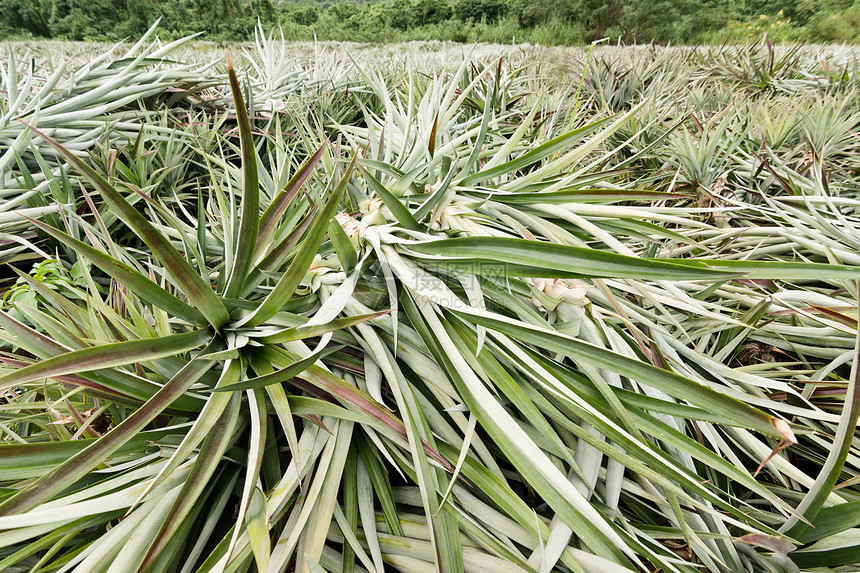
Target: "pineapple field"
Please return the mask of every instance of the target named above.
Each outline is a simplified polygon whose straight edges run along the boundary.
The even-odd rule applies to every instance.
[[[163,44],[152,30],[135,44],[0,43],[0,572],[512,573],[733,572],[860,572],[860,329],[860,82],[857,47],[773,45],[766,36],[745,46],[556,48],[432,42],[375,46],[341,43],[290,43],[260,30],[256,43],[221,49],[191,37]]]

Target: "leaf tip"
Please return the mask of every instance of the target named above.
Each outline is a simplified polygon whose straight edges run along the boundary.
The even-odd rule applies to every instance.
[[[796,549],[796,546],[783,537],[778,537],[760,533],[751,533],[734,539],[733,541],[747,544],[757,546],[784,556]]]
[[[783,441],[776,445],[768,457],[759,464],[752,477],[756,477],[768,462],[772,459],[781,451],[789,447],[798,443],[794,434],[787,422],[779,418],[772,418],[771,423],[780,435]]]
[[[797,444],[798,442],[793,432],[787,422],[780,418],[774,418],[771,423],[780,435],[785,443],[785,447]]]

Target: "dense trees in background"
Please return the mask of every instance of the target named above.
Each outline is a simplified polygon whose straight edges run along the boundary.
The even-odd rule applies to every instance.
[[[221,39],[235,39],[251,37],[258,18],[265,22],[274,22],[276,18],[275,6],[268,0],[4,0],[0,0],[0,37],[15,34],[78,40],[91,39],[117,39],[142,34],[157,18],[162,17],[164,31],[176,35],[202,31]],[[311,9],[316,13],[316,6]]]
[[[606,37],[619,43],[675,43],[736,41],[767,32],[775,40],[794,40],[860,42],[860,0],[380,0],[372,1],[350,0],[153,0],[0,0],[0,37],[45,37],[78,40],[114,40],[139,35],[160,17],[162,35],[175,36],[201,31],[213,41],[245,40],[251,38],[258,19],[267,28],[280,25],[293,40],[313,38],[366,41],[428,39],[433,38],[462,41],[527,41],[551,44],[583,43]]]
[[[622,1],[590,0],[513,0],[509,5],[511,12],[515,15],[520,26],[527,28],[539,25],[547,25],[559,19],[569,24],[579,24],[584,31],[586,40],[595,40],[608,36],[623,43],[639,43],[655,41],[692,41],[704,31],[718,28],[726,23],[729,13],[725,6],[702,0],[626,0]]]
[[[42,8],[38,0],[0,0],[0,34],[18,32],[38,36],[48,36],[51,32],[43,15]]]

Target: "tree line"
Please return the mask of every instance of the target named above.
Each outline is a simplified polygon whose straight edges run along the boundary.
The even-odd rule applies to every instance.
[[[460,41],[527,42],[568,45],[586,43],[602,38],[621,43],[715,43],[739,41],[767,32],[776,42],[797,40],[851,42],[860,42],[860,0],[381,0],[377,1],[327,0],[323,2],[255,0],[0,0],[0,38],[40,37],[73,40],[117,40],[139,36],[159,17],[161,37],[176,37],[202,31],[207,39],[219,42],[251,40],[258,20],[265,29],[281,26],[288,39],[310,39],[360,41],[395,41],[431,39]]]

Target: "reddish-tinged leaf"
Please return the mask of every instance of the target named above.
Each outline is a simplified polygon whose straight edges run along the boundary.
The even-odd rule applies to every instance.
[[[772,536],[761,533],[751,533],[733,540],[735,541],[757,546],[773,552],[785,555],[794,550],[796,546],[784,538]]]
[[[212,338],[212,334],[204,329],[196,331],[159,338],[143,339],[96,346],[62,353],[0,377],[0,389],[4,389],[36,380],[138,363],[175,355],[197,348]]]
[[[858,326],[858,320],[827,307],[810,304],[810,308],[848,327],[856,329]]]
[[[241,216],[231,271],[224,294],[225,298],[234,298],[241,290],[253,263],[253,256],[258,237],[259,223],[259,184],[257,168],[257,159],[249,120],[240,85],[234,69],[228,62],[228,76],[235,107],[241,145],[243,177],[243,192],[241,200]]]

